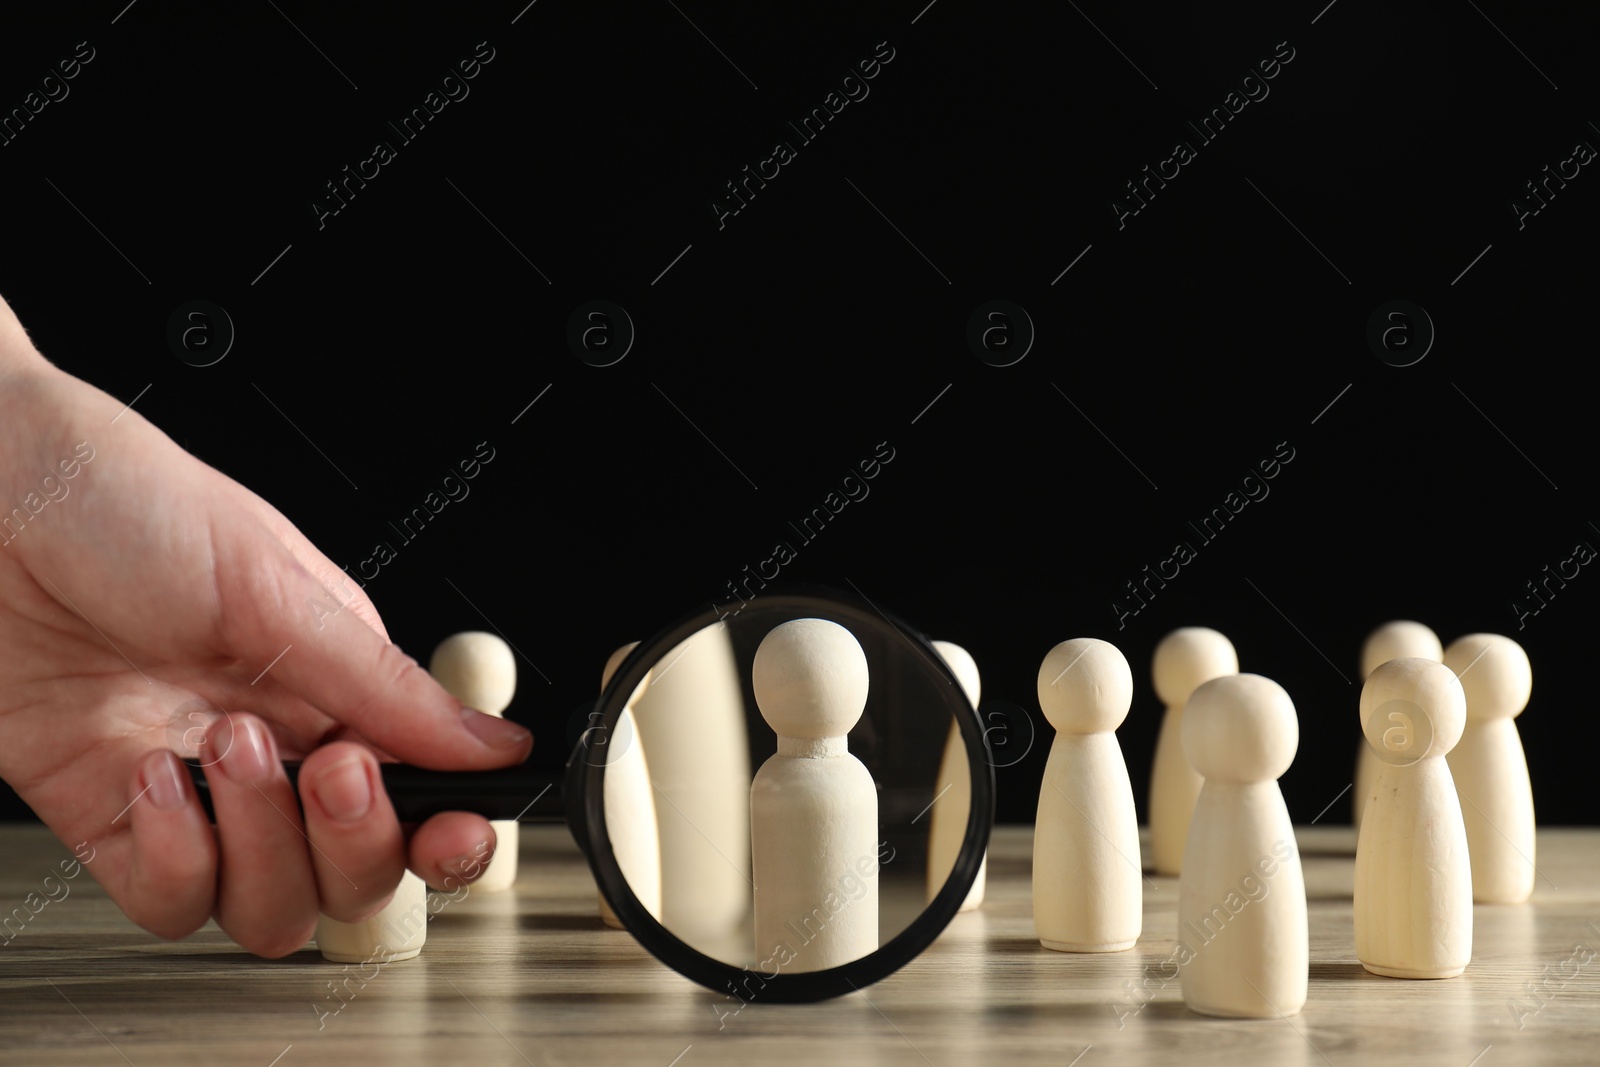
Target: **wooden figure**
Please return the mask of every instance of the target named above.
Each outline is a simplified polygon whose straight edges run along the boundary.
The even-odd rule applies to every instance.
[[[1361,675],[1365,680],[1377,666],[1392,659],[1414,657],[1440,661],[1443,656],[1443,647],[1436,633],[1422,623],[1406,620],[1396,620],[1374,629],[1364,643],[1361,658]],[[1363,736],[1360,742],[1352,789],[1352,821],[1358,832],[1366,804],[1370,799],[1380,761]]]
[[[785,971],[796,973],[827,969],[856,960],[878,949],[878,814],[875,782],[865,766],[848,751],[847,734],[863,714],[869,688],[867,659],[855,637],[841,625],[821,619],[799,619],[778,626],[761,641],[752,668],[753,693],[762,716],[777,734],[777,751],[760,768],[749,791],[756,956],[776,956]],[[871,877],[860,874],[870,863]]]
[[[1253,673],[1215,678],[1196,689],[1184,709],[1182,742],[1187,758],[1205,780],[1188,831],[1179,892],[1180,983],[1188,1008],[1204,1015],[1246,1018],[1280,1017],[1298,1013],[1306,1002],[1309,972],[1309,931],[1304,877],[1290,818],[1277,781],[1292,763],[1298,747],[1298,719],[1288,694],[1274,682]]]
[[[1360,701],[1363,729],[1381,764],[1358,837],[1353,904],[1356,955],[1368,971],[1389,977],[1415,979],[1449,978],[1462,973],[1470,960],[1472,941],[1472,874],[1463,816],[1446,756],[1459,742],[1466,722],[1466,699],[1461,682],[1450,668],[1427,658],[1402,658],[1379,665],[1365,681]]]
[[[930,810],[926,897],[930,902],[943,887],[955,865],[966,832],[971,800],[971,781],[966,747],[957,724],[952,722],[941,761],[935,788],[941,792]],[[934,647],[956,675],[970,704],[976,709],[981,695],[981,681],[976,663],[966,650],[950,642],[934,641]],[[981,907],[985,891],[987,859],[986,852],[974,882],[959,910],[968,911]]]
[[[1039,797],[1035,827],[1032,891],[1035,930],[1044,948],[1067,952],[1110,952],[1132,948],[1142,929],[1142,871],[1135,803],[1123,755],[1114,732],[1130,710],[1133,688],[1131,670],[1121,652],[1106,641],[1085,638],[1060,642],[1045,656],[1037,678],[1037,694],[1042,711],[1058,733],[1051,746]]]
[[[658,823],[647,758],[638,739],[631,705],[650,683],[648,674],[635,690],[605,745],[604,804],[607,833],[619,866],[636,898],[659,921],[661,914],[661,867]],[[604,667],[601,687],[603,692],[619,666],[638,645],[637,641],[615,651]],[[602,893],[598,895],[599,912],[606,925],[620,929],[624,928]]]
[[[1535,818],[1529,771],[1515,719],[1525,709],[1531,693],[1531,667],[1524,649],[1510,638],[1492,634],[1470,634],[1454,641],[1444,655],[1444,664],[1456,673],[1466,697],[1466,724],[1460,741],[1446,758],[1460,799],[1470,855],[1474,900],[1481,903],[1522,903],[1532,894],[1535,878]]]
[[[1202,784],[1200,775],[1189,765],[1181,744],[1183,709],[1194,689],[1215,677],[1238,673],[1238,657],[1229,639],[1214,629],[1191,626],[1173,631],[1160,642],[1153,657],[1153,679],[1156,692],[1166,707],[1157,742],[1149,795],[1149,819],[1152,867],[1157,874],[1176,875],[1180,871],[1189,822]]]
[[[515,655],[510,646],[496,634],[476,631],[454,634],[436,647],[429,661],[429,672],[441,686],[467,706],[500,718],[514,696],[516,685]],[[514,820],[496,820],[491,823],[496,835],[496,846],[487,868],[473,884],[473,890],[496,891],[510,889],[516,879],[519,860],[519,823]]]

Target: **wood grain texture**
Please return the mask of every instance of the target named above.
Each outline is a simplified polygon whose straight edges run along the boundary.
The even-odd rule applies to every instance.
[[[1163,966],[1176,947],[1177,879],[1150,877],[1145,883],[1143,936],[1133,950],[1103,955],[1066,955],[1041,948],[1032,926],[1030,900],[1031,827],[998,827],[991,847],[988,895],[982,910],[960,914],[929,952],[895,975],[854,995],[815,1005],[740,1005],[679,977],[596,916],[592,878],[563,828],[523,827],[521,882],[513,893],[471,895],[441,908],[419,958],[384,967],[366,983],[309,948],[277,962],[250,958],[211,925],[181,943],[164,943],[131,926],[88,875],[62,882],[58,863],[72,853],[38,826],[2,826],[0,832],[0,907],[30,915],[8,943],[0,934],[0,1063],[101,1064],[302,1064],[634,1065],[696,1067],[712,1064],[961,1065],[991,1062],[1096,1065],[1354,1065],[1394,1062],[1450,1067],[1594,1063],[1600,1059],[1600,956],[1574,955],[1574,945],[1600,952],[1600,830],[1549,829],[1538,832],[1539,879],[1529,904],[1474,907],[1474,956],[1464,975],[1445,981],[1396,981],[1368,974],[1354,957],[1351,903],[1354,833],[1347,827],[1297,829],[1309,900],[1311,979],[1304,1011],[1288,1020],[1205,1019],[1184,1009],[1175,972]],[[337,1001],[328,983],[349,978]],[[1543,980],[1542,1003],[1526,986]]]

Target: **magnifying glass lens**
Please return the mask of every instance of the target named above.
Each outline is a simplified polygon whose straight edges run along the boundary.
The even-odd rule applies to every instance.
[[[585,837],[602,896],[619,920],[658,958],[717,990],[756,974],[768,999],[814,999],[848,991],[893,971],[926,947],[965,901],[983,860],[993,808],[993,771],[976,713],[946,655],[911,628],[870,606],[831,594],[794,593],[754,598],[735,614],[706,613],[686,620],[612,663],[599,708],[606,736],[592,737],[585,759]]]
[[[893,973],[930,945],[962,906],[981,871],[994,810],[994,759],[970,694],[977,694],[976,666],[958,647],[941,648],[877,607],[827,590],[760,595],[732,614],[708,608],[674,624],[642,644],[618,650],[604,669],[601,696],[578,716],[577,743],[561,776],[516,767],[486,772],[446,772],[382,763],[383,784],[401,822],[419,822],[445,810],[473,811],[491,819],[537,821],[564,816],[598,881],[597,919],[625,928],[656,958],[720,994],[731,988],[772,1001],[810,1001],[851,992]],[[202,801],[210,809],[205,763],[190,760],[190,773]]]

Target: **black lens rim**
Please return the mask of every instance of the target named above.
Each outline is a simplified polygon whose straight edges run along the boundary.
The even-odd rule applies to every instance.
[[[732,965],[703,954],[669,932],[634,895],[614,855],[604,818],[603,760],[586,760],[587,734],[569,762],[569,779],[577,788],[569,812],[569,828],[587,856],[598,885],[619,920],[649,953],[682,975],[715,992],[744,991],[740,999],[791,1003],[820,1001],[858,990],[897,972],[931,945],[958,913],[978,875],[988,847],[995,806],[994,768],[983,724],[953,672],[926,636],[871,602],[828,587],[790,586],[763,592],[747,604],[787,608],[823,617],[838,618],[893,636],[926,659],[949,685],[949,706],[965,743],[971,782],[969,817],[959,854],[946,883],[918,917],[876,951],[844,965],[815,972],[769,974]],[[635,648],[618,668],[597,703],[604,737],[611,737],[625,704],[659,657],[696,632],[731,615],[710,605],[687,615]]]

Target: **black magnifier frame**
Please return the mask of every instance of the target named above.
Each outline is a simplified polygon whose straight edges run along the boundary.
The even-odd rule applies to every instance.
[[[854,631],[893,635],[895,642],[919,654],[950,688],[947,703],[963,739],[972,786],[968,820],[959,854],[945,884],[913,922],[877,950],[848,963],[818,971],[788,973],[746,969],[703,954],[676,937],[657,920],[633,893],[613,851],[606,824],[603,780],[605,760],[590,761],[576,752],[569,764],[569,796],[582,798],[582,812],[568,810],[569,828],[588,859],[597,882],[620,922],[648,952],[685,977],[722,994],[731,989],[758,990],[752,999],[773,1002],[815,1002],[855,991],[893,974],[927,948],[955,917],[974,883],[987,849],[994,816],[994,768],[982,723],[953,672],[926,636],[871,604],[829,588],[791,587],[759,594],[742,608],[783,609],[794,618],[819,617],[838,622]],[[617,670],[596,704],[602,736],[613,737],[620,714],[659,657],[695,634],[724,620],[729,613],[710,606],[673,624],[634,649]]]
[[[729,617],[712,606],[687,616],[634,648],[593,706],[602,722],[583,731],[562,772],[531,770],[525,766],[470,772],[432,770],[399,763],[380,763],[380,775],[400,822],[419,822],[446,810],[469,811],[491,819],[531,822],[564,821],[590,866],[599,887],[622,924],[648,952],[684,976],[719,993],[758,982],[759,998],[769,1002],[813,1002],[851,992],[894,973],[931,944],[955,916],[976,879],[987,848],[994,815],[994,768],[985,729],[955,675],[926,636],[872,604],[828,588],[791,587],[756,596],[742,608],[780,609],[792,618],[822,617],[840,623],[858,634],[877,633],[918,654],[946,684],[946,704],[964,740],[971,786],[968,821],[959,854],[942,889],[904,930],[870,954],[827,970],[784,974],[745,969],[707,956],[674,936],[637,900],[619,866],[606,828],[603,777],[607,763],[605,741],[614,735],[621,712],[659,658],[691,636]],[[215,818],[206,771],[210,762],[185,761],[206,815]],[[285,773],[298,794],[299,762],[285,762]]]

